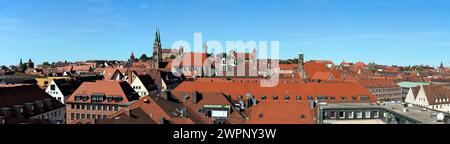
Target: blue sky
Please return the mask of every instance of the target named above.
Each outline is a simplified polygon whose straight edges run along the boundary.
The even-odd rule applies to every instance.
[[[348,61],[372,61],[383,64],[407,65],[424,64],[436,66],[442,61],[450,66],[450,1],[446,0],[262,0],[163,0],[159,1],[155,0],[0,0],[0,65],[17,64],[20,58],[26,59],[31,58],[36,62],[66,60],[71,61],[95,59],[110,59],[127,60],[132,50],[138,55],[143,53],[150,54],[156,25],[160,28],[163,47],[170,47],[173,42],[179,40],[186,40],[193,41],[193,32],[203,32],[203,40],[218,40],[224,43],[228,40],[280,41],[280,58],[295,58],[300,51],[304,51],[306,59],[329,59],[335,62]]]

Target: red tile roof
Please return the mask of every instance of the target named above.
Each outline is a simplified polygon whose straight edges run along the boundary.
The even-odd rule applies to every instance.
[[[238,96],[245,96],[249,92],[253,95],[260,101],[262,96],[267,96],[267,99],[271,99],[270,96],[278,96],[280,100],[284,98],[285,95],[290,95],[291,99],[295,99],[295,96],[301,96],[303,100],[307,99],[307,96],[335,96],[337,100],[339,96],[345,96],[370,96],[370,102],[376,102],[376,97],[367,90],[357,83],[304,83],[292,82],[288,81],[285,83],[281,82],[274,87],[261,87],[260,79],[253,78],[245,79],[246,78],[238,79],[227,80],[215,78],[205,78],[194,81],[186,81],[182,83],[172,91],[173,93],[180,92],[190,92],[194,91],[205,92],[222,92],[227,95],[229,95],[234,99],[238,99]]]
[[[330,72],[317,72],[310,78],[313,80],[333,80],[334,78],[333,74]]]
[[[277,102],[261,102],[254,106],[253,106],[246,112],[250,118],[245,122],[248,124],[315,124],[315,113],[311,108],[309,102],[300,102],[292,101],[288,102],[284,101],[279,101]]]
[[[390,79],[370,79],[368,80],[360,80],[358,81],[363,87],[368,88],[384,88],[395,87],[399,87],[399,86],[394,80]]]
[[[157,98],[154,96],[145,96],[140,99],[129,106],[123,108],[119,111],[109,117],[108,119],[128,119],[139,120],[135,122],[142,122],[147,123],[152,121],[158,124],[161,124],[161,119],[164,119],[174,124],[194,124],[194,121],[191,119],[189,114],[185,117],[180,117],[180,113],[179,110],[183,107],[173,102],[171,102],[161,98]],[[132,117],[130,112],[140,110],[141,112],[138,117]]]
[[[83,102],[78,101],[77,103],[91,103],[91,95],[96,94],[103,94],[106,96],[120,97],[124,100],[118,103],[113,102],[115,101],[109,102],[107,102],[105,97],[105,101],[102,103],[121,104],[127,103],[127,102],[138,98],[138,96],[134,91],[129,84],[125,82],[109,81],[98,81],[94,82],[86,82],[82,83],[80,87],[67,99],[67,103],[71,103],[75,102],[75,96],[87,96],[90,98],[86,101],[81,101]]]
[[[450,89],[448,89],[441,85],[425,85],[423,86],[429,105],[444,104],[450,104]]]

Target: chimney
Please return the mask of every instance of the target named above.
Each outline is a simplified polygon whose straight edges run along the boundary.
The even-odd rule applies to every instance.
[[[2,113],[5,118],[7,118],[11,116],[12,116],[11,113],[11,108],[5,107],[4,106],[1,110]]]
[[[306,73],[304,69],[304,56],[303,52],[299,54],[298,65],[298,70],[300,75],[303,80],[306,80],[307,78]]]
[[[36,106],[40,109],[43,110],[44,108],[44,102],[42,101],[35,101]]]
[[[13,107],[15,111],[15,113],[18,115],[16,116],[21,116],[24,112],[24,106],[22,105],[14,105]]]

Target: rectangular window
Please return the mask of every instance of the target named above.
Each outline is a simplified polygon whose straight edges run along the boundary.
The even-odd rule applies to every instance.
[[[344,119],[345,117],[345,112],[344,111],[340,111],[339,114],[339,118]]]
[[[97,105],[97,110],[100,111],[102,107],[99,105]]]
[[[71,113],[71,120],[74,120],[75,118],[75,114],[73,113]]]
[[[336,111],[331,111],[330,114],[331,119],[332,118],[336,118]]]
[[[78,113],[76,113],[76,118],[77,120],[80,119],[80,114]]]
[[[80,105],[76,105],[76,109],[80,109]]]
[[[371,113],[370,111],[366,111],[364,112],[365,118],[371,118],[370,112]]]
[[[341,96],[342,101],[346,101],[347,99],[347,97],[345,96]]]
[[[91,110],[91,105],[86,105],[87,110]]]
[[[362,96],[361,95],[360,100],[365,101],[365,100],[369,100],[369,96]]]
[[[99,119],[102,119],[102,116],[101,115],[97,115],[98,120]]]
[[[108,106],[108,110],[111,111],[113,110],[113,106]]]
[[[69,105],[71,106],[71,109],[75,109],[75,105],[73,104]]]
[[[373,111],[373,116],[374,118],[378,118],[379,116],[379,111]]]
[[[363,116],[362,117],[363,113],[364,112],[358,111],[356,113],[356,118],[362,118]]]
[[[348,117],[349,119],[353,119],[354,117],[354,112],[353,111],[349,111],[348,113]]]
[[[119,109],[119,107],[118,106],[114,106],[114,111],[118,111]]]
[[[50,86],[50,90],[53,91],[57,88],[54,87],[57,87],[53,84],[51,85]]]
[[[81,119],[85,119],[85,114],[81,114]]]
[[[86,117],[87,119],[91,119],[91,114],[87,114]]]
[[[81,110],[84,110],[85,109],[85,105],[81,105]]]
[[[92,119],[96,119],[97,118],[95,114],[93,114],[92,117]]]
[[[104,105],[103,107],[103,111],[107,111],[107,106]]]

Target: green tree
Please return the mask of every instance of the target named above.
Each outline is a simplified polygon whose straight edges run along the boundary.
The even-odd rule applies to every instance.
[[[150,59],[146,54],[142,54],[140,58],[139,59],[139,60],[144,61],[146,61]]]
[[[171,59],[175,59],[177,57],[175,55],[171,55],[170,58]]]
[[[48,62],[43,62],[43,64],[41,65],[46,66],[50,66],[50,63]]]

